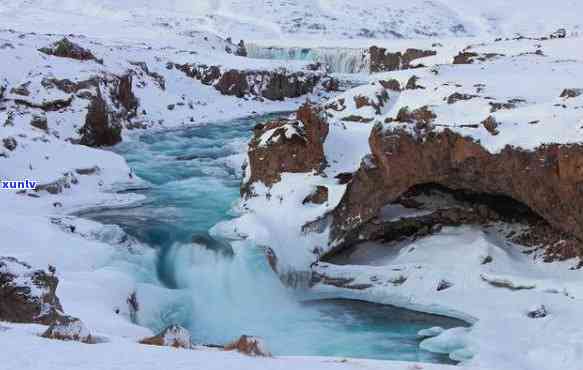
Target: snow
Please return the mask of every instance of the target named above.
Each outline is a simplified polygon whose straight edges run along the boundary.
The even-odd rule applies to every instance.
[[[53,77],[80,81],[95,76],[136,72],[134,91],[148,114],[138,114],[149,131],[296,108],[305,98],[269,103],[224,96],[177,71],[166,67],[167,63],[219,64],[224,68],[301,70],[313,59],[333,63],[333,72],[361,71],[361,51],[375,44],[396,52],[411,47],[437,49],[438,55],[419,60],[429,68],[370,75],[368,83],[337,96],[345,101],[343,112],[329,111],[330,131],[324,147],[329,163],[325,177],[314,173],[282,175],[282,181],[270,188],[255,183],[256,196],[239,206],[239,218],[218,224],[212,232],[237,239],[245,236],[274,249],[285,270],[304,271],[327,246],[328,232],[324,221],[321,234],[304,234],[300,227],[334,210],[346,188],[334,179],[335,174],[355,171],[370,152],[368,138],[373,125],[395,115],[400,108],[428,105],[437,115],[436,123],[480,141],[493,154],[510,145],[529,150],[548,142],[580,143],[583,139],[582,97],[567,99],[559,97],[564,88],[580,88],[583,72],[581,1],[567,0],[557,4],[541,0],[439,0],[355,1],[341,0],[294,0],[265,2],[256,0],[175,0],[171,1],[133,0],[0,0],[0,46],[0,64],[0,84],[9,86],[6,97],[12,99],[11,88],[27,83],[34,103],[66,98],[70,95],[41,85],[44,78]],[[143,201],[143,196],[115,190],[146,186],[118,154],[71,144],[83,122],[87,101],[75,98],[69,110],[48,113],[49,133],[29,126],[34,110],[20,108],[11,119],[6,111],[0,111],[0,139],[14,137],[18,144],[15,150],[0,149],[0,179],[28,179],[45,184],[67,177],[70,185],[61,194],[0,192],[0,255],[17,257],[35,269],[55,265],[60,282],[57,293],[67,314],[81,318],[87,327],[75,328],[80,334],[89,331],[103,340],[97,344],[67,343],[38,337],[47,327],[4,323],[0,327],[1,369],[158,369],[162,366],[177,369],[412,369],[443,370],[450,366],[313,357],[248,358],[239,354],[207,349],[184,350],[140,345],[137,341],[155,333],[132,322],[126,299],[138,289],[140,301],[169,299],[159,283],[143,276],[154,268],[155,252],[126,236],[119,228],[105,226],[71,216],[75,211],[125,205]],[[408,245],[378,246],[362,252],[361,265],[320,264],[316,269],[329,276],[355,278],[355,282],[374,285],[362,292],[317,284],[311,295],[362,299],[461,318],[473,324],[472,328],[421,331],[422,347],[451,355],[464,369],[579,370],[583,361],[583,335],[581,331],[581,271],[571,269],[572,261],[548,264],[522,253],[521,247],[503,243],[494,232],[469,228],[446,228],[439,234]],[[66,35],[104,60],[104,64],[49,57],[37,51]],[[402,87],[413,74],[426,89],[389,92],[389,100],[378,112],[368,105],[357,109],[354,98],[361,95],[373,100],[383,91],[377,80],[398,79]],[[472,43],[471,51],[506,55],[484,63],[458,66],[447,65],[459,51]],[[242,58],[225,53],[227,35],[247,42],[252,55],[267,59]],[[494,36],[547,35],[563,26],[570,37],[550,40],[506,40],[492,43]],[[329,188],[329,201],[321,205],[302,206],[303,199],[319,184]],[[460,126],[467,123],[478,124],[492,113],[499,123],[500,135]],[[504,102],[518,98],[523,100],[515,109],[490,112],[489,102]],[[282,60],[284,54],[312,47],[310,60]],[[473,99],[449,105],[443,100],[455,92],[481,95]],[[134,63],[145,62],[150,70],[165,78],[166,89]],[[532,319],[527,314],[543,306],[548,312],[547,317]],[[368,123],[342,121],[351,114],[372,120]],[[99,167],[94,175],[78,175],[76,169]],[[454,285],[437,293],[436,286],[444,278]],[[141,131],[124,130],[124,140],[132,140]],[[390,209],[387,218],[406,217],[399,209]],[[232,157],[231,167],[239,167],[243,156]],[[484,256],[492,256],[493,262],[483,266]],[[298,133],[287,127],[286,138]],[[486,85],[477,93],[476,84]],[[281,48],[267,53],[269,46]]]
[[[0,369],[5,370],[23,368],[34,370],[39,369],[65,369],[76,368],[102,370],[117,368],[131,370],[156,370],[162,366],[180,370],[199,368],[214,370],[231,369],[235,370],[254,369],[276,369],[280,370],[307,369],[322,370],[345,369],[358,369],[411,370],[436,370],[455,369],[450,366],[427,364],[414,364],[402,362],[389,363],[381,361],[316,357],[278,357],[274,358],[248,357],[238,353],[200,348],[193,350],[141,345],[125,338],[116,338],[97,344],[88,344],[48,340],[31,334],[37,333],[39,329],[29,328],[25,330],[12,329],[1,333],[0,338],[4,354]],[[41,358],[29,355],[24,358],[21,354],[42,354]],[[467,367],[468,370],[475,368]]]

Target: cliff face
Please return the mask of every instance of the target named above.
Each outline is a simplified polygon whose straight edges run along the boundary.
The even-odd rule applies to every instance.
[[[235,96],[241,98],[249,96],[271,100],[282,100],[286,98],[295,98],[312,92],[320,82],[325,89],[335,85],[331,78],[318,71],[297,71],[293,72],[280,69],[270,71],[229,69],[224,70],[218,66],[186,64],[176,64],[172,66],[191,77],[208,86],[212,86],[223,95]]]
[[[372,161],[368,166],[361,167],[355,175],[334,215],[332,239],[340,239],[347,231],[376,217],[383,206],[395,201],[412,187],[424,184],[437,184],[455,190],[462,189],[477,193],[504,195],[525,204],[557,230],[583,240],[583,205],[580,201],[583,181],[583,146],[578,144],[568,145],[555,144],[543,145],[531,151],[508,147],[496,154],[489,153],[486,149],[472,139],[447,130],[437,133],[432,131],[417,137],[404,129],[386,130],[379,126],[374,129],[370,138]]]
[[[431,56],[438,54],[432,50],[425,50],[410,48],[403,52],[389,52],[384,48],[380,48],[376,46],[369,47],[370,65],[370,73],[393,71],[414,68],[412,62],[418,59]]]

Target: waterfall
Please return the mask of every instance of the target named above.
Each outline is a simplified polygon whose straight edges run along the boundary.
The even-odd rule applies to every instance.
[[[325,64],[331,73],[368,73],[370,69],[369,57],[366,49],[354,48],[326,48],[322,47],[314,48],[290,47],[264,47],[253,44],[247,45],[248,56],[252,58],[262,59],[283,60],[293,60],[308,61]]]

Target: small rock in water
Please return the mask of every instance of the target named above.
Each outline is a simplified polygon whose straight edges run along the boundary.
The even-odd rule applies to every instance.
[[[527,315],[530,318],[543,318],[547,316],[548,312],[545,306],[543,305],[539,305],[541,306],[535,306],[528,310]]]

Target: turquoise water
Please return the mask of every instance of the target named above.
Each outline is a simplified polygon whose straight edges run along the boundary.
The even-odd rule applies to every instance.
[[[433,326],[452,327],[466,325],[458,320],[353,300],[331,300],[300,302],[301,292],[284,288],[268,267],[263,252],[248,242],[233,243],[235,256],[213,252],[191,243],[192,236],[197,235],[199,239],[209,240],[208,231],[217,222],[231,218],[230,210],[239,197],[240,169],[253,126],[268,117],[242,119],[174,130],[151,132],[117,146],[114,151],[124,156],[137,175],[150,183],[151,187],[142,191],[148,199],[138,206],[92,212],[83,216],[103,223],[119,225],[129,234],[158,251],[157,270],[150,272],[157,276],[165,291],[164,299],[158,299],[154,291],[138,292],[138,296],[148,297],[139,323],[157,330],[171,323],[178,323],[191,329],[195,343],[223,344],[243,334],[263,336],[274,355],[318,355],[435,362],[448,362],[446,357],[419,350],[416,334],[419,330]],[[215,242],[223,247],[228,241]]]

